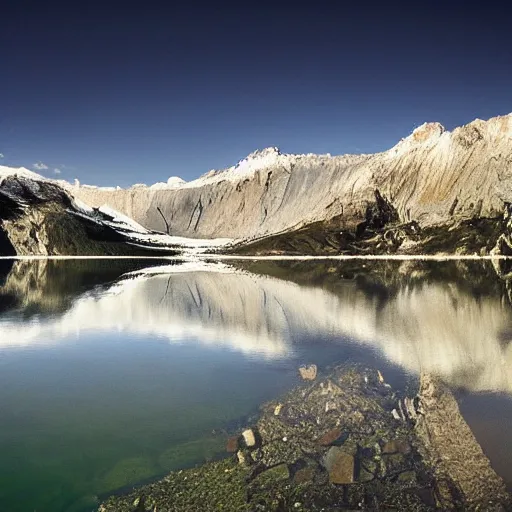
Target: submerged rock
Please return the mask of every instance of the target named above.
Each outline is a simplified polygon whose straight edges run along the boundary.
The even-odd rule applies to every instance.
[[[324,463],[329,475],[330,482],[336,484],[350,484],[354,482],[354,465],[355,463],[354,456],[345,452],[342,448],[336,447],[331,447],[324,457]]]
[[[233,453],[237,452],[239,444],[239,436],[233,436],[228,439],[228,440],[226,444],[226,451],[229,453]]]
[[[327,432],[321,437],[318,440],[318,444],[322,446],[328,446],[332,444],[339,439],[342,434],[342,430],[338,428],[336,428]]]
[[[315,380],[317,375],[317,366],[313,364],[309,365],[307,365],[299,367],[299,373],[302,379],[305,380]]]

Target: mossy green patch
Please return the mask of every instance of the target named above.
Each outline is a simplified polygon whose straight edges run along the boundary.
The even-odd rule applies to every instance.
[[[108,471],[102,479],[100,486],[101,492],[113,491],[148,479],[159,474],[160,472],[158,467],[154,461],[148,457],[133,457],[119,461],[112,469]]]
[[[180,444],[172,447],[163,452],[160,456],[158,460],[160,468],[165,471],[170,471],[185,468],[195,464],[211,460],[225,451],[226,438],[223,436],[216,436],[192,441]]]
[[[135,491],[127,496],[111,498],[100,507],[101,512],[133,512],[133,502],[142,496],[146,497],[145,502],[146,508],[155,508],[160,512],[193,511],[212,512],[216,511],[231,512],[243,512],[252,510],[247,502],[246,481],[249,473],[231,458],[222,461],[205,464],[199,468],[171,473],[162,481],[149,486],[139,491]]]

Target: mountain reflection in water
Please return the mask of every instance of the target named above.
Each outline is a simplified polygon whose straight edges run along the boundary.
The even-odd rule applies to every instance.
[[[234,423],[241,429],[263,401],[273,399],[297,383],[297,365],[309,362],[322,366],[348,361],[379,368],[395,389],[402,389],[409,373],[414,378],[421,370],[436,371],[459,393],[461,409],[497,472],[512,486],[510,436],[508,426],[512,417],[511,352],[512,320],[508,282],[499,278],[490,262],[292,262],[246,261],[235,266],[212,263],[136,260],[0,260],[0,408],[3,417],[0,432],[0,508],[14,512],[90,512],[98,502],[98,498],[175,469],[202,462],[224,448],[226,430]]]
[[[0,305],[4,307],[5,321],[0,320],[0,347],[54,344],[74,333],[88,330],[125,332],[158,336],[177,342],[192,338],[201,343],[222,346],[266,359],[287,357],[294,353],[300,340],[327,336],[335,342],[357,344],[382,354],[387,360],[413,374],[425,371],[439,373],[450,385],[472,391],[512,391],[512,316],[505,283],[497,277],[490,264],[441,262],[427,263],[416,262],[332,263],[321,268],[316,264],[304,264],[292,267],[281,264],[262,263],[245,265],[257,273],[217,264],[186,264],[154,268],[121,276],[110,271],[107,280],[110,284],[84,291],[84,279],[71,291],[69,280],[58,280],[55,269],[64,268],[64,262],[46,261],[16,261],[0,289]]]

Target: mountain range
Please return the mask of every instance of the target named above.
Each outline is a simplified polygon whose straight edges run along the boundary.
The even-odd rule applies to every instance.
[[[508,206],[512,199],[512,114],[483,121],[479,119],[448,132],[440,123],[424,123],[390,149],[382,153],[338,156],[306,154],[298,155],[284,154],[274,147],[255,152],[228,169],[208,172],[197,180],[186,182],[176,177],[151,186],[139,184],[126,189],[116,187],[104,188],[61,181],[54,182],[66,195],[95,208],[107,207],[128,217],[148,230],[194,239],[230,238],[239,241],[232,251],[254,254],[360,254],[427,253],[488,254],[493,251],[505,254],[512,244],[507,230]],[[23,180],[35,180],[34,176],[23,175]],[[5,179],[0,185],[0,194],[4,188]]]

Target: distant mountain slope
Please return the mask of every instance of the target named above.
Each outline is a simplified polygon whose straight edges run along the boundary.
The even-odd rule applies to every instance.
[[[79,255],[102,256],[131,255],[129,256],[177,254],[182,248],[176,239],[162,233],[149,231],[125,216],[107,207],[99,208],[91,208],[73,197],[58,183],[45,178],[25,169],[13,169],[6,167],[0,167],[0,256],[47,255]]]
[[[251,154],[235,166],[223,171],[211,171],[199,179],[188,183],[175,179],[151,187],[140,185],[127,189],[105,189],[79,185],[69,186],[72,193],[89,204],[99,206],[106,203],[151,229],[165,230],[168,221],[172,234],[191,237],[211,237],[254,238],[290,231],[312,223],[335,219],[339,229],[355,230],[358,224],[366,221],[368,209],[374,205],[376,191],[396,212],[398,223],[417,221],[422,227],[477,218],[499,217],[503,211],[505,203],[512,201],[512,114],[483,121],[478,119],[449,133],[439,123],[425,123],[387,152],[370,155],[282,155],[276,147]]]

